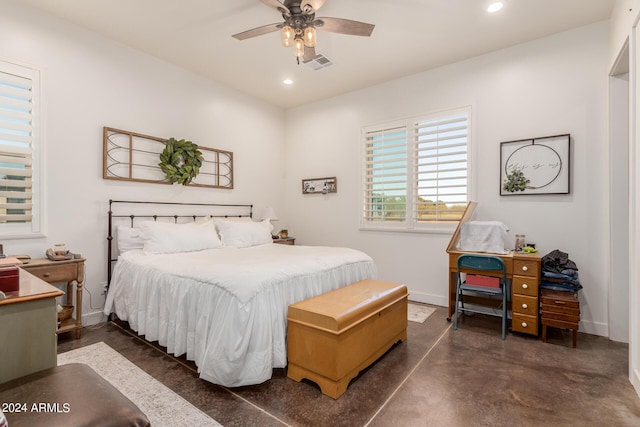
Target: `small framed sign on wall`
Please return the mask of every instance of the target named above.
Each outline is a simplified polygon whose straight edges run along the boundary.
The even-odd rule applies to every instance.
[[[302,182],[302,194],[308,194],[323,193],[321,194],[336,193],[337,191],[337,177],[329,177],[325,178],[303,179]]]
[[[503,142],[500,145],[501,149],[500,156],[500,195],[561,194],[570,194],[570,134],[564,134],[545,137]]]

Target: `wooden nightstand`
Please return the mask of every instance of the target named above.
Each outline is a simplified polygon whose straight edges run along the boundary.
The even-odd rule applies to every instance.
[[[66,332],[75,331],[75,337],[80,339],[82,324],[82,301],[85,259],[75,259],[59,261],[52,261],[46,258],[41,259],[31,259],[25,264],[20,265],[20,267],[37,277],[51,284],[66,283],[66,305],[74,305],[75,309],[74,315],[69,319],[62,322],[57,329],[58,334]],[[73,294],[73,287],[74,281],[76,284],[75,301]]]
[[[273,243],[288,245],[295,245],[295,238],[291,237],[286,237],[288,238],[281,238],[275,239],[274,238]]]
[[[541,289],[541,305],[542,341],[547,343],[547,327],[564,328],[572,331],[572,343],[574,349],[577,343],[577,333],[579,328],[580,314],[580,306],[577,293],[556,291]]]

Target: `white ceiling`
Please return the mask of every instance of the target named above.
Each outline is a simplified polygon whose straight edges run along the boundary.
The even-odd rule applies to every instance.
[[[338,17],[376,24],[372,37],[349,36],[319,31],[316,51],[333,61],[332,66],[315,71],[305,65],[297,65],[292,48],[281,47],[279,32],[241,41],[230,36],[255,27],[283,21],[278,12],[255,0],[20,0],[43,10],[137,49],[281,107],[289,108],[373,85],[605,19],[610,16],[615,0],[506,0],[504,9],[495,14],[486,13],[486,8],[491,0],[327,0],[316,16]],[[293,79],[293,85],[287,87],[281,82],[286,78]]]

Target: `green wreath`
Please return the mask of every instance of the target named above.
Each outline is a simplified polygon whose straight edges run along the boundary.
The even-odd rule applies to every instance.
[[[525,174],[520,170],[516,169],[512,169],[507,175],[507,176],[503,182],[503,190],[510,192],[522,191],[526,190],[527,186],[531,181],[523,175]]]
[[[160,161],[159,166],[169,181],[173,183],[178,183],[184,185],[188,185],[198,174],[203,161],[202,153],[198,150],[198,146],[192,142],[183,139],[177,140],[171,137],[166,143],[165,149],[160,155]]]

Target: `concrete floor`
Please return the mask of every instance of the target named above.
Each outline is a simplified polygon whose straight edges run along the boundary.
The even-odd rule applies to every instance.
[[[499,319],[478,315],[461,320],[456,332],[446,320],[446,308],[439,307],[424,324],[409,322],[407,341],[397,345],[352,381],[346,393],[337,400],[323,395],[315,384],[305,381],[298,383],[286,377],[286,369],[275,369],[271,380],[259,385],[229,389],[198,379],[193,363],[167,355],[156,345],[151,345],[114,322],[83,328],[81,340],[74,340],[71,334],[59,336],[58,352],[62,352],[101,341],[106,343],[197,407],[225,426],[478,426],[640,426],[640,400],[628,379],[628,345],[580,332],[576,349],[571,348],[571,332],[549,328],[547,344],[534,337],[510,333],[504,342],[500,337]]]

